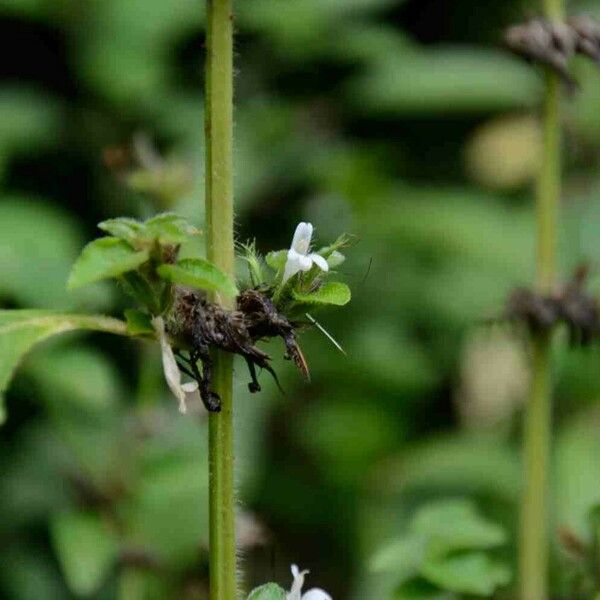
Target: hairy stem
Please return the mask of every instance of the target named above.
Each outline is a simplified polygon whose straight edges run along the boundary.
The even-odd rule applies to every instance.
[[[540,333],[532,341],[532,379],[530,395],[524,422],[524,486],[521,511],[520,552],[519,560],[521,600],[546,600],[548,596],[549,522],[549,467],[551,448],[551,414],[552,410],[551,363],[552,336]],[[543,112],[543,154],[536,189],[537,253],[537,285],[540,292],[545,293],[551,292],[555,282],[556,266],[557,226],[561,188],[561,140],[560,107],[561,84],[558,76],[548,70],[546,76]],[[563,0],[544,0],[544,13],[547,18],[561,20],[564,16]]]
[[[206,148],[206,210],[208,259],[229,274],[234,275],[232,152],[233,108],[233,55],[232,0],[207,0],[206,119],[205,126]],[[233,371],[232,356],[216,351],[214,357],[214,390],[221,398],[221,412],[209,414],[209,538],[210,600],[233,600],[236,596],[236,568],[235,535],[232,377]],[[226,298],[215,298],[226,307],[231,307],[231,301]]]

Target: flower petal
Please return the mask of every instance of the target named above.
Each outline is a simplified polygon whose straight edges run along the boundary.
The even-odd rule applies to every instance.
[[[329,270],[329,266],[326,259],[320,255],[316,253],[312,253],[307,257],[310,258],[322,271],[326,272]]]
[[[290,249],[287,256],[282,283],[284,283],[293,276],[301,270],[300,261],[301,258],[304,258],[293,249]]]
[[[301,600],[332,600],[331,596],[323,590],[319,588],[314,588],[309,590],[301,596]]]
[[[155,317],[152,321],[155,330],[159,339],[162,355],[162,361],[164,377],[171,391],[179,401],[179,409],[181,413],[186,413],[187,409],[185,399],[185,391],[181,385],[181,374],[171,347],[168,341],[162,317]]]
[[[313,231],[313,227],[311,223],[302,222],[297,225],[290,248],[301,254],[307,254],[310,247]]]
[[[197,382],[195,381],[190,381],[192,382],[188,382],[181,385],[181,389],[187,394],[189,393],[193,393],[197,391],[199,387]]]
[[[291,567],[291,572],[293,576],[293,580],[291,589],[286,595],[286,600],[301,600],[301,592],[304,581],[305,576],[310,571],[306,570],[300,571],[297,565],[293,564]]]
[[[312,268],[313,264],[313,260],[308,256],[306,256],[300,255],[298,259],[299,265],[301,270],[307,272],[305,271],[309,271]]]

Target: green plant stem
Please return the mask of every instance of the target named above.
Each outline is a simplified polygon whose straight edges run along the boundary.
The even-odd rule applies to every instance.
[[[206,117],[205,129],[206,143],[206,198],[207,258],[229,275],[234,275],[232,134],[233,128],[233,53],[232,0],[207,0]],[[220,413],[211,413],[209,419],[209,540],[210,600],[233,600],[236,596],[236,563],[234,491],[233,410],[232,386],[233,364],[232,356],[216,351],[213,356],[214,364],[214,391],[220,395],[222,408]],[[215,298],[226,307],[231,307],[231,301],[226,298]]]
[[[521,600],[545,600],[547,596],[547,579],[549,548],[548,531],[548,481],[551,434],[551,413],[550,342],[549,335],[532,339],[532,386],[524,423],[524,470],[525,482],[521,510],[520,567]]]
[[[552,412],[551,357],[552,334],[538,333],[532,339],[532,377],[530,397],[525,413],[524,428],[524,489],[522,498],[519,567],[521,600],[546,600],[548,595],[549,525],[549,472],[550,468]],[[536,192],[537,252],[537,287],[542,294],[551,292],[555,283],[556,269],[557,228],[561,187],[561,139],[560,106],[561,84],[558,76],[548,70],[545,75],[545,88],[543,112],[543,145],[542,162],[538,176]],[[564,15],[563,0],[544,0],[544,12],[546,17],[552,19],[562,19]]]

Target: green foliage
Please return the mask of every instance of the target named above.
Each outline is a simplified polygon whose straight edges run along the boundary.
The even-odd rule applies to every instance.
[[[124,313],[126,320],[127,330],[129,334],[133,336],[140,335],[147,335],[154,336],[155,332],[152,324],[150,315],[137,309],[126,309]]]
[[[430,582],[442,589],[461,593],[484,596],[491,596],[497,588],[508,584],[511,580],[511,573],[509,568],[504,564],[496,562],[484,554],[480,553],[466,553],[459,555],[447,557],[443,559],[425,561],[422,569],[423,576]]]
[[[265,258],[267,265],[276,272],[277,275],[281,275],[283,272],[287,258],[287,250],[280,250],[278,251],[273,251],[268,253]]]
[[[73,289],[87,285],[103,279],[115,278],[128,272],[135,270],[141,265],[149,260],[149,250],[137,251],[124,241],[110,237],[93,240],[84,248],[81,255],[74,265],[68,281],[68,288]]]
[[[71,266],[81,249],[84,239],[77,222],[67,211],[55,205],[23,195],[14,194],[2,198],[0,202],[0,298],[31,308],[46,308],[72,310],[77,308],[104,309],[110,300],[105,287],[94,286],[87,290],[79,290],[75,293],[67,292],[65,285]]]
[[[326,282],[314,292],[310,293],[305,293],[293,292],[293,298],[297,303],[308,306],[330,305],[339,306],[343,306],[349,302],[351,298],[351,293],[349,288],[346,284],[338,282]]]
[[[82,596],[88,596],[97,591],[117,559],[118,547],[115,537],[107,528],[98,514],[66,513],[55,518],[51,525],[52,540],[67,582],[73,593]]]
[[[0,395],[6,391],[13,373],[25,355],[37,344],[54,335],[79,329],[101,331],[125,335],[125,324],[120,321],[106,317],[62,314],[38,310],[0,310]],[[0,421],[4,421],[6,417],[3,404],[0,404]]]
[[[253,590],[249,595],[247,600],[285,600],[286,596],[285,591],[281,587],[274,583],[267,583]]]
[[[507,585],[511,579],[511,572],[507,565],[487,552],[507,544],[507,535],[501,527],[481,517],[472,503],[462,500],[447,500],[423,507],[414,516],[404,537],[391,542],[380,550],[372,559],[371,568],[378,572],[391,572],[401,585],[396,597],[430,598],[435,593],[451,592],[484,596],[491,596],[497,588]],[[418,588],[423,588],[421,597]]]
[[[540,85],[529,69],[517,60],[500,52],[478,50],[477,54],[467,49],[454,49],[446,48],[442,50],[417,50],[385,57],[366,75],[353,82],[349,90],[354,98],[373,110],[386,113],[432,114],[450,111],[460,113],[476,110],[491,111],[527,107],[534,104],[540,93]],[[405,85],[405,81],[412,81],[411,85]],[[512,85],[504,85],[509,80]]]
[[[161,265],[157,270],[159,276],[168,281],[179,284],[222,293],[228,296],[233,297],[237,295],[237,288],[234,282],[223,272],[213,264],[203,259],[183,259],[174,265],[168,264]]]
[[[147,231],[144,224],[132,218],[124,217],[110,219],[99,223],[98,227],[112,236],[121,239],[134,248],[139,244],[145,241]]]

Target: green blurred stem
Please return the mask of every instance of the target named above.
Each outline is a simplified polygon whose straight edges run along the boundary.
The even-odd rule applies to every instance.
[[[525,415],[524,430],[524,468],[525,482],[521,510],[520,569],[521,600],[546,600],[549,547],[548,530],[548,513],[549,461],[551,437],[551,382],[550,375],[551,349],[549,335],[532,339],[532,389]]]
[[[522,498],[519,567],[521,600],[546,600],[548,595],[549,525],[549,472],[550,468],[552,412],[551,357],[552,334],[539,333],[532,339],[532,377],[530,397],[525,414],[524,429],[524,489]],[[561,132],[560,109],[561,83],[558,76],[548,70],[545,75],[545,89],[543,111],[543,155],[536,188],[537,255],[537,287],[542,294],[551,292],[555,283],[556,269],[557,228],[561,188]],[[544,15],[551,19],[562,19],[564,15],[563,0],[544,0]]]
[[[230,275],[234,274],[232,131],[233,127],[233,26],[232,0],[207,0],[206,119],[205,127],[206,145],[206,194],[207,258]],[[209,416],[209,544],[210,600],[233,600],[236,596],[236,563],[235,540],[233,420],[232,376],[233,372],[232,355],[214,352],[214,390],[221,397],[222,411]],[[226,307],[232,307],[232,301],[225,298],[215,298]]]

